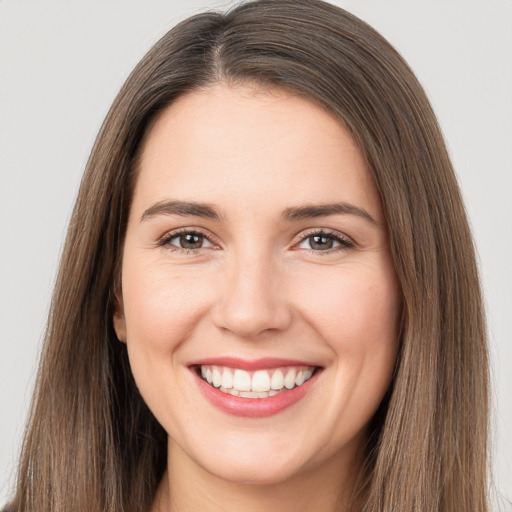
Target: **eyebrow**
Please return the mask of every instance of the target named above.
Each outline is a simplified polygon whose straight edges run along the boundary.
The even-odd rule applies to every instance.
[[[219,221],[221,216],[217,209],[213,206],[207,203],[190,202],[186,201],[168,200],[170,201],[162,201],[157,203],[145,210],[141,216],[141,222],[158,215],[168,215],[191,216],[206,218]]]
[[[377,221],[364,209],[345,202],[341,202],[337,203],[322,204],[314,205],[316,204],[288,208],[283,211],[282,217],[286,220],[301,220],[333,215],[340,214],[356,215],[364,219],[373,224],[378,225]]]
[[[377,226],[377,221],[364,209],[345,202],[337,203],[317,204],[286,208],[281,215],[284,220],[291,221],[295,221],[340,214],[356,215]],[[158,215],[168,215],[191,216],[199,217],[219,221],[222,216],[214,205],[204,203],[187,201],[169,200],[159,202],[144,211],[140,218],[141,222]]]

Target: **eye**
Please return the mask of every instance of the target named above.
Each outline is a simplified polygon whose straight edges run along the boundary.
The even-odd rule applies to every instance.
[[[173,232],[169,233],[162,238],[158,244],[160,246],[167,246],[174,250],[190,250],[194,251],[206,248],[213,248],[214,244],[203,234],[200,232],[192,230],[182,230],[184,231]]]
[[[317,252],[324,252],[347,249],[354,246],[353,242],[339,233],[331,232],[317,231],[312,233],[306,234],[296,248],[311,250]]]

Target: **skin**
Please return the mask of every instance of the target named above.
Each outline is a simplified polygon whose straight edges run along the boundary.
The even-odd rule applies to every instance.
[[[155,499],[154,510],[199,511],[333,510],[349,501],[361,463],[366,426],[387,389],[396,360],[401,297],[389,250],[381,201],[360,151],[344,126],[316,104],[289,92],[248,85],[234,87],[220,84],[184,95],[161,113],[145,138],[127,229],[122,266],[122,285],[113,322],[119,339],[127,344],[133,374],[145,401],[169,435],[168,469]],[[197,359],[224,356],[254,359],[270,357],[305,360],[324,369],[303,399],[278,414],[264,418],[235,417],[217,409],[204,398],[188,365]],[[340,213],[312,218],[284,219],[281,213],[289,207],[345,202],[367,212],[373,221],[354,213]],[[171,200],[204,202],[219,210],[220,219],[163,213],[147,214],[155,204]],[[173,231],[183,228],[203,234],[205,242],[196,250],[181,249],[184,239]],[[312,245],[311,233],[324,232],[327,245]]]

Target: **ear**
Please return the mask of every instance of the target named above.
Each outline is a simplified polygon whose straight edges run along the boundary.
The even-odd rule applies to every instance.
[[[113,318],[113,326],[116,333],[117,337],[121,342],[126,343],[126,324],[123,299],[121,291],[117,291],[115,295],[114,311]]]

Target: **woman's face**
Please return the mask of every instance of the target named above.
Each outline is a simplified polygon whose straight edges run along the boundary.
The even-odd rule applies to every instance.
[[[401,298],[389,251],[385,224],[379,197],[361,153],[346,129],[317,105],[287,91],[218,85],[183,96],[162,112],[146,137],[129,218],[122,263],[122,288],[114,320],[116,333],[127,345],[132,371],[144,400],[169,435],[170,459],[234,482],[274,483],[324,466],[353,468],[359,461],[365,440],[365,426],[378,406],[388,386],[396,358]]]

